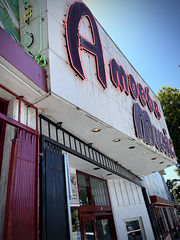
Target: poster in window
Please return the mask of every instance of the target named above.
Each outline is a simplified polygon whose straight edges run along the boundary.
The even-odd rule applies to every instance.
[[[77,208],[71,208],[72,224],[72,234],[73,240],[81,240],[81,233],[80,224],[79,213],[79,209]]]
[[[71,184],[72,190],[72,194],[73,196],[71,200],[70,199],[70,204],[73,205],[79,205],[79,197],[78,192],[77,179],[76,174],[71,172],[70,175]]]

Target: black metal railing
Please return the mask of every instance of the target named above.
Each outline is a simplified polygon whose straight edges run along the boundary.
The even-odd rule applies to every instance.
[[[110,158],[99,151],[93,147],[91,143],[88,144],[79,138],[62,127],[62,122],[58,123],[56,123],[52,121],[46,117],[42,115],[39,115],[40,121],[40,134],[45,138],[49,138],[55,145],[59,146],[64,150],[93,164],[110,172],[111,173],[126,179],[140,186],[143,186],[142,181],[140,178],[125,168],[121,166],[118,162]]]

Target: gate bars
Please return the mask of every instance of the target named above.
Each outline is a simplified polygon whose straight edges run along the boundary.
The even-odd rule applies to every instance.
[[[5,240],[12,239],[16,240],[29,239],[39,239],[39,215],[38,206],[39,200],[38,196],[39,190],[38,185],[39,171],[38,167],[39,163],[39,143],[38,120],[38,109],[32,105],[32,104],[25,100],[23,96],[19,96],[7,88],[0,84],[0,88],[14,97],[13,99],[17,99],[19,102],[18,116],[18,120],[11,118],[0,112],[0,121],[1,121],[8,125],[15,127],[17,131],[16,136],[12,143],[9,172],[5,172],[5,174],[8,174],[8,180],[6,200],[5,214],[4,219],[4,226],[3,239]],[[21,122],[21,108],[22,102],[27,106],[33,108],[36,113],[36,129],[32,129],[32,128],[26,125]],[[31,198],[28,198],[32,200],[27,201],[27,191]],[[22,221],[24,225],[18,223]],[[32,214],[34,216],[31,218]]]
[[[39,115],[40,121],[40,134],[51,139],[51,141],[52,141],[62,149],[78,157],[98,166],[99,167],[104,169],[112,173],[138,185],[142,187],[143,187],[143,184],[141,179],[137,176],[122,166],[114,160],[110,158],[94,148],[89,144],[83,141],[74,135],[63,128],[62,127],[62,122],[58,123],[56,123],[52,121],[46,117],[42,115]]]

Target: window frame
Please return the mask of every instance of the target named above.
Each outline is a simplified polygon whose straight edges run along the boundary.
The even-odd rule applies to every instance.
[[[165,207],[163,206],[155,206],[154,211],[155,209],[155,214],[157,218],[159,227],[162,235],[165,236],[167,236],[170,232],[170,231],[167,220],[165,215],[164,210]]]
[[[141,233],[143,240],[147,240],[144,227],[142,219],[143,218],[139,216],[137,217],[123,219],[124,223],[125,230],[127,235],[127,240],[128,238],[128,234],[130,233],[137,232],[141,231]],[[139,223],[140,228],[132,231],[128,231],[126,225],[127,222],[131,222],[132,221],[138,221]]]
[[[83,210],[83,209],[87,211],[109,211],[113,210],[111,208],[111,203],[108,189],[107,180],[100,178],[97,177],[93,175],[88,174],[78,170],[76,170],[77,178],[78,191],[79,199],[79,203],[80,201],[79,185],[79,181],[78,174],[83,174],[87,176],[88,176],[88,180],[90,185],[91,197],[92,205],[81,205],[81,202],[80,205],[82,212]],[[98,206],[94,205],[93,196],[92,191],[91,182],[90,178],[92,178],[90,177],[98,179],[104,182],[105,182],[106,186],[105,184],[107,191],[107,195],[109,202],[109,206],[104,206],[102,205]]]

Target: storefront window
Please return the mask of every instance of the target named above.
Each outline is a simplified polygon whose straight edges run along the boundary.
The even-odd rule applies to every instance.
[[[91,185],[92,190],[93,202],[95,206],[110,206],[110,205],[107,189],[106,182],[96,178],[90,177]]]
[[[167,213],[171,226],[172,229],[176,228],[174,226],[174,225],[172,216],[170,212],[170,209],[168,208],[166,208]]]
[[[81,236],[80,225],[79,213],[79,209],[77,208],[73,208],[71,209],[72,225],[72,232],[73,240],[81,240]]]
[[[167,223],[163,208],[156,208],[158,216],[159,221],[161,226],[160,227],[162,231],[162,234],[164,234],[168,232],[169,232],[168,224]]]
[[[95,240],[94,226],[93,221],[86,221],[85,224],[85,228],[86,240]]]
[[[83,205],[92,205],[91,193],[89,180],[89,176],[81,173],[78,173],[78,180],[79,190],[80,204]]]
[[[110,206],[110,202],[107,188],[106,181],[82,173],[78,173],[78,180],[79,190],[80,204],[83,205],[106,206]]]
[[[159,227],[162,229],[162,233],[163,233],[167,232],[165,231],[165,227],[163,221],[163,219],[160,208],[156,208],[158,216],[158,219],[161,226]]]
[[[143,225],[142,227],[142,222],[141,218],[137,218],[139,219],[130,219],[125,221],[126,228],[127,232],[128,240],[143,240],[145,239],[145,235]]]
[[[114,239],[112,237],[110,226],[109,219],[98,219],[97,221],[96,219],[97,227],[98,239],[101,240],[110,240]]]
[[[165,212],[164,213],[165,209],[163,208],[161,208],[162,216],[163,216],[163,220],[165,227],[166,231],[170,232],[169,231],[169,229],[166,217]]]

